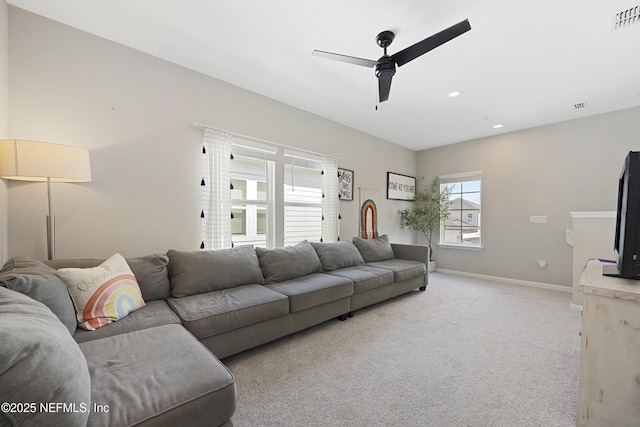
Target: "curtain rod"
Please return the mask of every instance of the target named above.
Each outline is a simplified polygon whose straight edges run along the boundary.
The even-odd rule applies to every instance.
[[[229,133],[232,136],[246,139],[278,147],[286,148],[319,156],[327,156],[328,154],[316,152],[296,147],[265,140],[253,137],[230,131],[213,126],[194,121],[193,125],[202,129],[210,129]],[[332,156],[339,160],[343,158],[337,156]]]

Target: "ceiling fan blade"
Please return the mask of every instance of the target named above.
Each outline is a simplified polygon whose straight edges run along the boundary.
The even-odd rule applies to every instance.
[[[349,56],[345,55],[339,54],[318,50],[313,50],[312,55],[333,60],[344,62],[367,67],[371,68],[375,66],[378,62],[378,61]]]
[[[401,66],[447,42],[472,29],[467,19],[441,31],[427,38],[392,55],[391,58],[396,62],[397,66]]]
[[[388,100],[392,81],[392,75],[382,75],[378,77],[379,89],[379,102],[381,103]]]

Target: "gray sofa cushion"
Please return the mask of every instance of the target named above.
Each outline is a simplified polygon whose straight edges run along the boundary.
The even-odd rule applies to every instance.
[[[246,285],[233,288],[179,298],[169,298],[168,302],[181,319],[184,325],[196,338],[201,339],[242,327],[288,314],[289,310],[289,302],[286,296],[268,289],[261,285]]]
[[[348,279],[321,273],[314,273],[309,275],[265,286],[270,289],[289,297],[290,312],[297,312],[343,298],[351,296],[354,289],[353,282]]]
[[[168,324],[181,324],[180,320],[164,300],[157,300],[149,302],[143,307],[129,314],[116,322],[106,325],[93,331],[78,328],[73,337],[77,342],[85,342],[93,340],[130,332]]]
[[[320,261],[316,252],[309,242],[305,240],[293,246],[268,249],[256,247],[256,251],[265,280],[265,283],[270,284],[300,277],[305,275],[322,271],[322,266]]]
[[[91,412],[88,425],[105,426],[158,425],[219,426],[231,418],[235,410],[236,398],[235,382],[230,372],[199,342],[180,325],[166,325],[78,344],[86,358],[91,378],[91,389],[93,402],[98,405],[109,406],[108,412]]]
[[[315,242],[311,242],[311,244],[315,250],[320,260],[324,272],[327,272],[346,267],[349,267],[364,264],[364,261],[356,246],[352,243],[347,241],[340,241],[329,243]]]
[[[353,242],[361,254],[365,263],[388,260],[394,258],[394,253],[387,235],[386,234],[373,239],[364,239],[357,237],[352,238]]]
[[[202,251],[186,251],[168,250],[170,272],[173,297],[182,297],[250,284],[263,284],[264,280],[254,247],[246,245],[229,249]]]
[[[168,266],[168,257],[163,254],[154,254],[145,256],[130,258],[126,260],[139,285],[143,298],[146,302],[166,299],[170,294],[170,285],[167,264]],[[56,269],[67,268],[92,268],[98,266],[106,260],[104,259],[62,259],[45,261],[46,264]]]
[[[22,294],[0,287],[0,385],[0,402],[19,403],[34,403],[38,408],[34,411],[7,412],[0,410],[0,425],[61,426],[83,426],[87,424],[91,402],[91,387],[89,374],[84,356],[66,328],[46,306]],[[40,404],[57,403],[75,404],[75,410],[48,412],[41,411]]]
[[[46,305],[59,319],[67,328],[72,335],[76,331],[77,323],[75,309],[65,284],[57,274],[56,270],[39,261],[23,257],[16,257],[6,262],[0,273],[0,279],[2,286],[26,295]]]
[[[326,273],[341,277],[348,278],[354,282],[354,294],[358,294],[364,292],[394,283],[394,275],[393,271],[385,269],[372,267],[367,265],[357,265],[359,266],[348,267]]]
[[[425,263],[416,261],[399,259],[388,260],[368,263],[367,265],[374,267],[393,271],[394,275],[394,281],[396,283],[411,279],[415,277],[426,275],[426,267]]]

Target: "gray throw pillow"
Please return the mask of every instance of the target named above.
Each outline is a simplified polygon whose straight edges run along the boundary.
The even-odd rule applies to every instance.
[[[328,243],[316,242],[311,242],[311,244],[315,250],[321,262],[323,270],[327,272],[342,268],[365,264],[364,261],[359,251],[353,243],[346,241],[339,241],[337,242]]]
[[[353,237],[353,242],[362,256],[365,263],[370,262],[382,261],[394,258],[394,253],[389,240],[388,235],[385,234],[374,239],[364,239],[357,237]]]
[[[305,240],[294,246],[267,249],[263,248],[255,248],[266,283],[269,284],[276,283],[295,278],[322,271],[322,266],[317,254],[309,242]]]
[[[227,249],[203,251],[194,251],[186,252],[174,250],[169,250],[167,254],[169,258],[169,269],[171,278],[172,296],[177,297],[183,297],[217,290],[221,290],[249,284],[264,284],[264,278],[254,248],[248,245]]]
[[[7,288],[28,296],[46,305],[59,319],[67,328],[72,335],[76,331],[77,323],[75,309],[65,284],[54,269],[37,260],[23,257],[15,257],[6,262],[0,273],[0,284]]]
[[[163,300],[167,298],[171,295],[171,287],[169,279],[168,266],[168,256],[164,254],[154,254],[150,255],[125,259],[137,281],[144,300],[147,302],[157,300]],[[56,269],[67,268],[91,268],[96,267],[103,263],[106,259],[62,259],[45,261],[46,264]]]
[[[42,304],[20,293],[0,287],[0,401],[23,405],[20,411],[0,411],[0,426],[86,426],[91,408],[91,390],[90,377],[86,360],[78,345],[55,315]],[[60,404],[69,405],[66,410],[55,405]],[[47,409],[51,404],[51,411],[42,410],[41,403]]]

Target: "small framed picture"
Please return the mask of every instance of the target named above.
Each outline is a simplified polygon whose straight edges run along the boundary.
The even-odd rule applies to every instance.
[[[340,200],[344,200],[351,201],[353,200],[354,172],[354,171],[346,169],[338,168],[339,195]]]
[[[414,177],[388,172],[387,173],[387,199],[400,200],[410,200],[416,195],[416,178]]]

